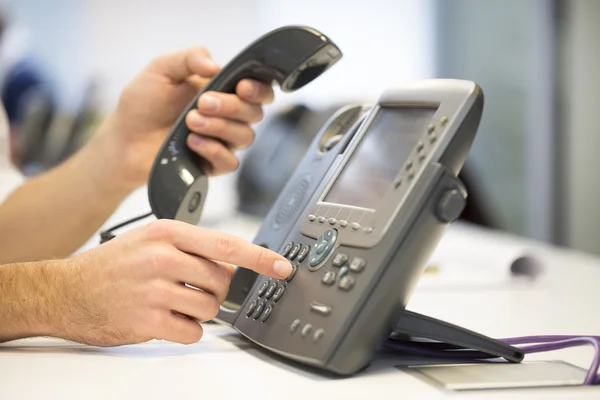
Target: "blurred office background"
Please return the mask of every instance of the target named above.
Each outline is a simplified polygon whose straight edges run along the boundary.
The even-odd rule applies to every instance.
[[[272,29],[287,24],[311,25],[331,37],[346,55],[338,65],[305,88],[293,94],[277,93],[277,101],[267,108],[265,120],[256,126],[258,147],[242,153],[243,165],[236,174],[212,179],[205,216],[219,218],[241,212],[261,217],[321,124],[340,104],[374,101],[382,90],[392,85],[433,77],[463,78],[477,81],[484,89],[486,103],[482,122],[465,171],[472,193],[474,214],[465,218],[512,233],[600,254],[600,215],[595,206],[600,200],[600,157],[600,130],[596,114],[600,107],[599,36],[600,0],[379,0],[361,1],[271,0],[131,0],[127,1],[109,0],[1,0],[5,26],[0,46],[0,81],[5,89],[11,66],[20,65],[21,80],[32,88],[20,103],[20,117],[13,123],[15,161],[31,176],[61,162],[86,141],[96,125],[115,105],[121,88],[151,59],[161,53],[199,44],[208,48],[217,62],[224,64],[255,38]],[[255,156],[267,142],[293,156],[274,158],[283,173],[269,177]]]

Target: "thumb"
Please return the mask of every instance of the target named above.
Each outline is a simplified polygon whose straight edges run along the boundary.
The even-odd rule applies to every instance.
[[[164,76],[177,83],[183,82],[195,75],[206,77],[211,77],[218,73],[220,68],[211,58],[209,53],[204,47],[193,47],[188,49],[162,55],[151,62],[148,68],[151,72]]]

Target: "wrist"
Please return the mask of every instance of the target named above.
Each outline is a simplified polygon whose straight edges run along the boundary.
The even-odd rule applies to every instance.
[[[0,329],[0,341],[12,340],[22,338],[40,336],[47,336],[60,337],[60,329],[58,325],[62,319],[61,310],[64,310],[62,290],[64,278],[65,268],[62,261],[45,261],[20,264],[13,264],[0,266],[0,287],[3,293],[0,305],[0,319],[3,323]]]
[[[106,118],[92,137],[79,154],[80,158],[89,168],[90,179],[96,187],[104,193],[114,193],[126,195],[145,183],[144,179],[133,164],[131,145],[123,140],[118,130],[118,124],[113,114]]]

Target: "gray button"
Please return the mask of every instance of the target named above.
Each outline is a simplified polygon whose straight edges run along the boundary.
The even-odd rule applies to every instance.
[[[421,161],[422,162],[426,157],[425,153],[421,152],[420,152],[418,156],[419,156],[419,161]]]
[[[332,263],[334,267],[341,267],[348,261],[348,257],[347,255],[342,253],[339,253],[335,255],[335,256]]]
[[[354,257],[349,266],[350,270],[354,272],[360,272],[365,268],[366,264],[365,260],[361,259],[362,258]]]
[[[352,289],[355,283],[355,279],[351,276],[346,276],[340,280],[339,284],[339,288],[343,290],[348,291]]]
[[[318,218],[318,222],[320,223],[324,223],[326,220],[326,218],[322,216],[319,216]]]
[[[281,285],[280,287],[279,285],[273,296],[273,300],[274,302],[278,302],[281,298],[283,295],[285,290],[285,286]]]
[[[252,316],[252,317],[255,321],[262,313],[265,307],[265,304],[261,302],[260,302],[256,308]]]
[[[316,246],[316,254],[320,254],[324,252],[327,247],[328,242],[326,241],[324,241],[320,243]]]
[[[290,332],[295,332],[298,328],[300,326],[301,322],[299,319],[295,319],[291,324],[289,330],[290,328]]]
[[[420,152],[424,149],[424,144],[422,142],[418,142],[417,146],[415,147],[417,147],[417,151]]]
[[[273,296],[277,288],[277,283],[273,282],[271,282],[267,290],[265,295],[265,299],[268,300]]]
[[[364,230],[366,233],[372,233],[374,229],[372,228],[374,227],[365,227]]]
[[[329,217],[328,222],[331,225],[335,225],[337,222],[338,221],[334,218],[330,218]]]
[[[348,267],[346,266],[345,266],[341,268],[339,274],[339,279],[342,279],[350,272]]]
[[[326,284],[327,285],[333,285],[331,284],[335,283],[336,277],[336,273],[332,271],[327,271],[329,272],[326,272],[322,279],[322,283]]]
[[[430,124],[427,129],[427,132],[431,134],[432,133],[434,132],[435,128],[436,127],[432,124]]]
[[[441,197],[437,207],[436,213],[438,218],[443,222],[448,223],[452,222],[459,218],[466,205],[466,199],[464,195],[458,190],[455,189],[446,191]]]
[[[348,221],[344,220],[340,220],[339,225],[342,227],[346,227],[348,225]]]
[[[397,180],[399,181],[394,182],[394,186],[397,190],[402,184],[402,180]]]
[[[328,316],[331,312],[332,311],[332,307],[326,304],[315,301],[310,302],[310,307],[311,311],[324,316]]]
[[[435,134],[431,134],[430,137],[430,142],[433,143],[437,140],[437,138]]]
[[[261,322],[266,322],[267,320],[270,316],[274,308],[272,305],[268,305],[265,309],[260,318]]]
[[[411,170],[413,166],[413,162],[411,161],[409,161],[406,165],[406,169],[409,170]]]
[[[246,312],[246,316],[248,317],[253,313],[256,308],[256,307],[258,304],[258,300],[254,300],[249,306]]]
[[[292,265],[292,271],[290,275],[284,280],[287,282],[291,282],[297,273],[298,269],[297,265]]]
[[[337,232],[335,230],[331,229],[324,233],[323,238],[328,241],[330,241],[336,237],[337,236]]]
[[[317,241],[317,245],[311,249],[309,257],[309,269],[314,271],[316,267],[325,260],[334,246],[337,238],[337,230],[331,229],[324,233],[319,237]]]
[[[288,255],[288,257],[290,260],[294,260],[299,252],[301,248],[301,244],[295,244]]]
[[[310,324],[306,324],[302,329],[301,334],[302,332],[302,336],[306,336],[307,335],[311,332],[312,328],[312,325]]]
[[[312,222],[313,221],[315,221],[316,217],[316,216],[311,214],[308,216],[308,220]]]
[[[313,340],[316,341],[317,341],[323,337],[324,333],[324,329],[320,328],[316,330],[313,336]]]
[[[356,222],[355,222],[351,224],[352,229],[356,230],[360,229],[360,224]]]
[[[286,246],[282,252],[282,254],[285,258],[288,255],[292,248],[294,244],[295,243],[289,242]]]
[[[297,262],[301,263],[301,261],[302,263],[309,253],[310,249],[310,246],[306,245],[302,247],[302,248],[298,254],[297,258]]]
[[[412,172],[409,172],[407,177],[409,181],[413,179],[414,177],[414,172],[410,171]]]
[[[258,293],[257,293],[259,297],[262,297],[265,292],[269,286],[269,281],[265,281],[261,286],[258,291]]]

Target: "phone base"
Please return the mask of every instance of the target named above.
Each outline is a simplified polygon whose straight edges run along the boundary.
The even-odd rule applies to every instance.
[[[522,361],[524,357],[523,351],[500,341],[480,334],[450,323],[420,314],[405,310],[390,336],[390,343],[399,340],[426,344],[428,350],[457,350],[451,353],[460,356],[460,350],[470,350],[482,353],[481,357],[471,356],[471,359],[482,359],[494,356],[518,363]]]

